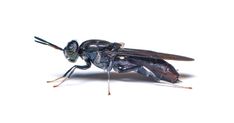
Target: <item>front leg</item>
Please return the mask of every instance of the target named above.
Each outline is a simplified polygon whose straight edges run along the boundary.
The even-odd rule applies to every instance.
[[[68,70],[63,76],[51,81],[47,81],[47,83],[56,82],[60,80],[61,80],[60,83],[57,84],[52,87],[57,87],[67,80],[69,77],[70,79],[71,74],[72,75],[76,68],[80,69],[85,70],[89,68],[90,68],[91,64],[91,62],[87,60],[86,61],[86,65],[83,66],[75,65]]]

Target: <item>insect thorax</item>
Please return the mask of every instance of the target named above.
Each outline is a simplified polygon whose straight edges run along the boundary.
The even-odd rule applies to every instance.
[[[102,52],[98,51],[99,52],[92,52],[87,54],[89,59],[90,59],[93,64],[99,68],[103,69],[107,69],[108,65],[109,67],[110,59],[108,55]]]

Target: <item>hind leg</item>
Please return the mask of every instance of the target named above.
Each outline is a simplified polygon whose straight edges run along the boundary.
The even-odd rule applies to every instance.
[[[128,64],[130,63],[123,65],[122,64],[114,65],[113,67],[115,71],[119,73],[134,72],[138,73],[146,77],[150,77],[151,78],[157,82],[159,82],[160,79],[151,71],[145,67],[144,66],[140,66],[132,64]]]
[[[149,77],[153,79],[154,81],[159,82],[160,80],[156,75],[156,74],[151,71],[147,68],[143,66],[140,66],[137,70],[136,68],[136,72],[146,77]]]
[[[156,75],[156,74],[151,71],[147,68],[143,66],[130,66],[132,67],[127,66],[123,67],[124,66],[116,66],[112,67],[115,68],[113,69],[119,73],[134,72],[136,72],[146,77],[149,77],[153,79],[154,81],[159,82],[160,80]],[[169,82],[160,82],[161,84],[159,85],[173,87],[177,88],[192,89],[192,87],[187,87],[173,84]]]

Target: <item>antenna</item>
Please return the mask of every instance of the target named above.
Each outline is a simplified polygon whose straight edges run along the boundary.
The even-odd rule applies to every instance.
[[[36,36],[34,36],[35,40],[35,42],[39,43],[50,46],[56,49],[63,51],[63,49],[49,42],[48,42],[45,40]]]

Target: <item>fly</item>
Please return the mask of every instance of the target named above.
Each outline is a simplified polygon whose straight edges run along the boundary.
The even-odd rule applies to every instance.
[[[51,81],[47,81],[48,83],[55,82],[59,81],[60,82],[52,87],[57,87],[67,80],[73,73],[77,68],[80,69],[85,70],[91,67],[91,64],[93,64],[101,69],[106,70],[108,75],[108,95],[110,95],[110,72],[112,69],[118,73],[135,72],[140,74],[146,77],[150,77],[156,82],[171,84],[175,87],[190,89],[193,89],[190,87],[186,87],[173,84],[178,82],[179,82],[179,74],[174,67],[165,60],[193,61],[194,59],[188,57],[170,54],[157,52],[146,50],[123,48],[124,43],[112,43],[104,40],[94,39],[84,41],[80,46],[76,40],[69,41],[65,48],[61,48],[41,38],[35,36],[35,42],[50,46],[54,48],[63,52],[66,58],[70,62],[76,62],[79,56],[85,61],[86,65],[75,65],[68,70],[63,76]],[[163,82],[159,80],[165,80]]]

